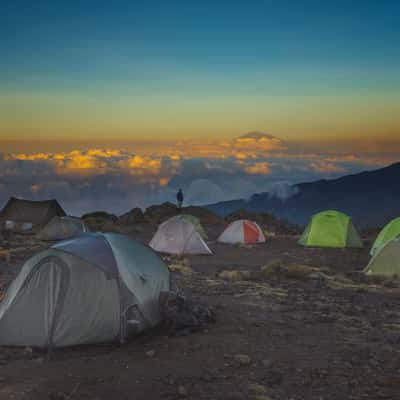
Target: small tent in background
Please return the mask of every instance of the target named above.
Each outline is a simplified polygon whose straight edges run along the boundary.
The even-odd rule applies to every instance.
[[[339,248],[352,247],[359,248],[363,246],[360,237],[353,224],[349,216],[341,212],[333,210],[327,210],[314,215],[304,231],[299,241],[300,245],[314,247],[335,247]]]
[[[194,216],[187,214],[182,214],[177,216],[179,218],[187,221],[193,224],[195,227],[197,231],[202,237],[204,239],[208,239],[208,237],[202,225],[201,224],[200,219]]]
[[[400,236],[400,217],[395,219],[394,219],[390,222],[381,230],[374,243],[371,249],[370,254],[371,256],[375,255],[378,250],[382,247],[389,241],[395,238]]]
[[[19,199],[11,197],[0,213],[0,223],[4,230],[25,231],[46,225],[54,216],[66,216],[65,212],[56,200],[34,201]]]
[[[216,241],[226,243],[240,243],[247,244],[260,243],[265,242],[265,237],[263,232],[257,223],[253,221],[245,220],[238,220],[229,224],[228,226],[218,238]]]
[[[396,238],[391,240],[387,242],[381,247],[377,249],[374,255],[370,261],[364,272],[369,275],[376,275],[393,277],[395,276],[400,277],[400,238]]]
[[[161,224],[150,243],[150,247],[159,252],[174,254],[213,254],[192,223],[178,216],[169,219]]]
[[[29,259],[9,288],[0,306],[0,345],[29,346],[45,348],[108,342],[118,340],[122,341],[133,335],[155,326],[161,321],[162,313],[160,302],[160,294],[165,291],[169,291],[170,280],[168,268],[157,254],[149,248],[122,235],[114,234],[86,233],[76,238],[60,242]]]
[[[37,235],[38,239],[51,241],[58,240],[62,240],[70,238],[75,237],[83,233],[88,231],[88,230],[85,224],[81,219],[69,216],[61,217],[55,216]]]

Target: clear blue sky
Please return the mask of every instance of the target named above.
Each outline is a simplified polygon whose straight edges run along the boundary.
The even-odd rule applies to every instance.
[[[202,105],[193,104],[190,113],[195,114],[196,106],[208,110],[204,103],[213,96],[209,109],[216,108],[215,97],[222,96],[220,107],[231,96],[255,96],[256,100],[243,98],[244,118],[249,118],[250,111],[260,96],[322,96],[326,95],[353,96],[371,96],[372,101],[379,102],[375,97],[398,94],[400,62],[400,1],[377,1],[310,1],[265,0],[239,1],[214,0],[192,1],[37,1],[3,0],[0,4],[0,92],[9,108],[26,109],[32,105],[32,114],[43,112],[46,102],[38,112],[35,96],[44,92],[54,94],[58,99],[68,96],[84,96],[83,103],[95,93],[110,97],[110,103],[115,103],[115,97],[128,96],[127,104],[131,105],[143,101],[143,115],[161,112],[166,99],[171,99],[170,107],[181,107],[183,99],[189,103],[201,99]],[[27,129],[9,116],[3,133]],[[33,100],[9,100],[10,94],[13,90],[33,95]],[[197,120],[194,116],[176,131],[190,129],[190,121],[196,126]],[[216,121],[216,127],[228,130],[220,121]],[[120,118],[126,118],[126,124],[131,124],[127,112]],[[56,109],[53,124],[60,122]],[[32,124],[32,136],[39,128]],[[142,119],[140,127],[145,127],[147,122]],[[255,121],[263,121],[257,114]]]

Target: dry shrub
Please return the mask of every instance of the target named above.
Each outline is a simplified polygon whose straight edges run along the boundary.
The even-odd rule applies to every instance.
[[[233,281],[237,281],[248,280],[250,279],[250,273],[249,271],[231,270],[225,270],[220,272],[217,276],[222,279]]]
[[[180,273],[187,276],[191,275],[193,272],[193,271],[190,267],[190,266],[183,263],[173,263],[175,264],[170,264],[168,267],[171,272],[175,272]]]
[[[316,269],[312,267],[306,265],[296,264],[291,264],[286,267],[286,272],[285,274],[287,278],[297,280],[308,280],[310,276],[310,274],[316,271]]]
[[[270,262],[266,265],[261,267],[261,272],[264,277],[268,279],[279,277],[284,278],[298,280],[306,280],[310,279],[310,275],[315,272],[319,269],[311,267],[307,265],[297,264],[293,263],[285,266],[281,260],[277,259]]]
[[[284,267],[282,262],[280,259],[276,259],[271,261],[267,264],[261,267],[261,272],[264,277],[268,279],[281,275],[282,271]]]

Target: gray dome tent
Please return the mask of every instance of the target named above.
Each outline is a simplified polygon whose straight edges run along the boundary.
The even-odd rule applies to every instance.
[[[67,216],[60,217],[56,216],[37,234],[38,239],[51,241],[67,239],[77,236],[85,232],[89,232],[85,224],[81,219],[73,217]]]
[[[27,346],[46,348],[95,343],[102,343],[117,340],[123,341],[128,337],[155,326],[161,321],[160,293],[169,290],[169,270],[161,259],[149,248],[122,235],[114,234],[87,233],[73,239],[60,242],[29,259],[9,288],[0,306],[0,345]]]

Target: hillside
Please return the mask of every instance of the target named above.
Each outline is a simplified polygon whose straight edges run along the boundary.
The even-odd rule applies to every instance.
[[[206,207],[212,211],[223,216],[241,209],[254,212],[267,212],[296,224],[305,225],[312,214],[325,209],[335,209],[340,210],[352,216],[356,225],[363,227],[381,226],[394,217],[400,215],[400,163],[396,163],[387,167],[372,171],[368,171],[331,180],[322,180],[296,185],[299,191],[287,200],[282,200],[272,196],[268,193],[255,194],[248,200],[236,200],[217,203]]]

